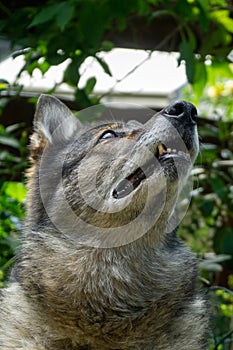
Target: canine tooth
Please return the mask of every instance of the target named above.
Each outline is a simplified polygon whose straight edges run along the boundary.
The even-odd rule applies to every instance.
[[[158,144],[157,148],[158,146],[159,155],[163,155],[163,154],[165,151],[165,149],[162,143],[158,143]]]

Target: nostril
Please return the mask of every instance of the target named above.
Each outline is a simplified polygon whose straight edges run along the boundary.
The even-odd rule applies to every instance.
[[[195,106],[191,103],[184,101],[178,101],[173,104],[169,106],[165,109],[165,113],[169,115],[178,117],[179,118],[183,117],[184,118],[189,119],[187,118],[191,119],[191,121],[195,123],[197,118],[197,110]]]

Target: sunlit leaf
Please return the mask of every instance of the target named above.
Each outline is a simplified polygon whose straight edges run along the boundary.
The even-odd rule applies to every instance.
[[[229,79],[233,79],[233,72],[231,68],[231,63],[229,62],[225,62],[221,61],[213,60],[212,64],[206,67],[208,74],[208,80],[210,84],[215,85],[219,78]]]
[[[230,11],[226,10],[219,10],[217,11],[213,11],[212,16],[211,14],[212,18],[213,18],[223,25],[225,29],[231,33],[233,33],[233,19],[231,18],[230,17]]]
[[[24,185],[20,182],[5,182],[4,186],[5,192],[8,196],[15,199],[20,202],[24,200],[26,196],[26,189]]]

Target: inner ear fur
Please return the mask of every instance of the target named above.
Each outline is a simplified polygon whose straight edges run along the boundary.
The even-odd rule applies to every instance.
[[[52,96],[43,94],[39,97],[36,109],[34,118],[33,125],[34,132],[31,137],[31,146],[30,144],[31,158],[35,159],[41,154],[48,143],[60,142],[64,141],[69,140],[72,136],[77,130],[79,125],[81,126],[81,123],[74,116],[70,110],[66,105],[56,98]]]

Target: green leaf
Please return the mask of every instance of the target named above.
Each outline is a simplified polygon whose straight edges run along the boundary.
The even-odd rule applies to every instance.
[[[26,189],[24,185],[20,182],[5,182],[4,186],[5,190],[5,193],[10,197],[14,199],[15,199],[20,202],[24,200],[26,196]]]
[[[215,178],[211,178],[210,181],[212,188],[214,191],[223,202],[225,201],[227,196],[228,196],[228,189],[225,185],[224,183],[220,178],[214,177]]]
[[[99,57],[99,56],[96,55],[95,57],[98,62],[101,66],[103,68],[104,72],[110,76],[112,76],[112,74],[108,65],[104,60],[104,59]]]
[[[179,48],[180,52],[180,58],[179,56],[178,62],[180,62],[183,60],[185,61],[186,65],[186,73],[188,80],[191,84],[194,82],[195,72],[195,57],[193,51],[193,46],[192,48],[193,43],[191,43],[185,40],[183,40],[180,44]]]
[[[223,228],[218,228],[218,229],[213,239],[213,245],[216,253],[219,254],[223,254],[230,255],[232,258],[231,260],[225,262],[225,264],[231,268],[232,269],[233,268],[233,239],[232,228],[230,227],[221,227]]]
[[[215,206],[215,201],[213,200],[203,200],[200,206],[202,213],[204,217],[207,217],[211,215]]]
[[[59,5],[59,11],[56,15],[56,20],[57,24],[61,31],[63,31],[71,19],[73,15],[74,11],[74,6],[67,2],[64,2]]]
[[[63,31],[68,23],[71,19],[73,15],[74,11],[74,6],[72,5],[68,2],[62,2],[52,5],[51,5],[43,9],[36,15],[31,23],[30,22],[29,28],[35,26],[48,22],[56,18],[56,22],[61,31]]]
[[[77,60],[72,60],[72,61],[68,66],[65,71],[64,76],[64,81],[70,85],[76,87],[79,81],[80,77],[79,70],[79,66],[76,61]]]
[[[31,48],[27,48],[25,49],[21,49],[13,52],[11,56],[13,57],[11,58],[15,58],[19,56],[24,55],[30,52],[31,50]]]
[[[220,264],[209,261],[205,261],[207,260],[204,261],[199,264],[199,268],[202,269],[207,270],[205,271],[217,272],[221,272],[223,269],[221,265]]]
[[[186,26],[186,30],[188,37],[188,43],[190,47],[190,51],[191,50],[194,52],[196,48],[196,39],[195,35],[190,27]]]
[[[61,5],[55,4],[44,8],[36,15],[31,23],[30,22],[29,28],[35,26],[45,23],[53,19],[57,14]]]
[[[45,62],[39,64],[38,67],[43,75],[48,71],[51,66],[50,65],[47,61],[43,61]]]
[[[207,31],[209,27],[209,21],[210,23],[209,14],[209,0],[197,0],[197,5],[199,9],[200,13],[199,11],[198,19],[200,23],[200,26],[204,29],[202,30]]]
[[[233,19],[231,18],[230,17],[230,11],[226,10],[217,10],[219,11],[214,11],[211,16],[214,19],[219,23],[221,23],[226,30],[231,33],[233,33]]]
[[[10,136],[8,136],[0,135],[0,144],[8,146],[15,148],[17,148],[17,150],[20,146],[20,144],[18,140]]]
[[[175,2],[176,6],[175,4],[174,10],[176,14],[179,14],[179,16],[185,18],[186,20],[192,17],[192,7],[193,5],[188,2],[186,1],[188,0],[180,0]]]
[[[86,85],[84,89],[87,95],[89,95],[93,90],[96,84],[96,80],[97,81],[95,77],[92,77],[88,79]]]
[[[86,1],[84,6],[80,7],[79,12],[79,22],[78,24],[82,34],[80,37],[83,42],[83,46],[87,48],[95,49],[99,50],[103,36],[104,30],[108,29],[110,16],[110,9],[109,5],[103,5],[102,1],[98,6],[96,1]],[[119,2],[115,1],[114,4]]]
[[[51,65],[58,65],[66,60],[69,56],[69,52],[66,52],[66,50],[64,47],[67,42],[71,39],[67,38],[64,34],[62,34],[59,36],[59,40],[54,40],[54,38],[49,39],[47,43],[47,52],[44,56],[46,61]]]
[[[33,72],[37,67],[38,69],[38,61],[33,61],[33,62],[27,65],[26,68],[26,69],[30,76],[31,75],[32,77]]]
[[[16,253],[19,247],[19,240],[14,237],[11,237],[9,234],[8,236],[1,240],[0,243],[0,244],[5,245],[6,245],[12,250],[14,254]],[[14,260],[13,258],[12,260],[8,260],[8,263],[4,264],[4,267],[3,265],[2,270],[4,270],[13,264]]]
[[[91,104],[91,102],[85,91],[86,90],[80,89],[76,89],[75,94],[75,99],[78,104],[82,107],[85,108],[90,106]]]
[[[150,19],[152,20],[158,17],[160,18],[162,16],[166,15],[170,15],[173,13],[170,11],[166,10],[162,9],[164,10],[159,10],[152,12],[151,16],[150,14]]]
[[[58,65],[65,61],[65,59],[68,57],[60,55],[55,51],[49,49],[47,54],[46,59],[48,63],[48,64],[53,65]]]
[[[110,51],[114,48],[114,44],[110,41],[103,41],[101,45],[101,51],[106,51],[106,52]]]
[[[4,79],[0,79],[0,84],[10,85],[9,84],[9,82],[8,81]]]
[[[3,84],[5,83],[0,83],[0,90],[6,90],[7,89],[9,85]]]
[[[204,62],[200,61],[196,61],[195,68],[195,73],[193,87],[194,92],[197,98],[199,99],[202,95],[207,82],[207,72],[206,67]]]
[[[232,76],[231,63],[214,60],[213,60],[212,64],[206,67],[208,74],[208,81],[211,85],[215,85],[219,78],[228,79],[232,79]]]
[[[206,13],[208,12],[209,8],[209,0],[197,0],[197,2]]]
[[[10,152],[3,150],[4,151],[0,151],[0,161],[3,163],[0,165],[4,165],[4,163],[2,162],[8,163],[6,162],[20,163],[22,161],[20,157],[15,156],[10,153]],[[0,171],[1,173],[1,169]],[[10,169],[9,170],[10,172]]]
[[[17,130],[25,124],[21,123],[16,123],[11,125],[10,125],[5,128],[5,129],[7,133],[11,133]]]

